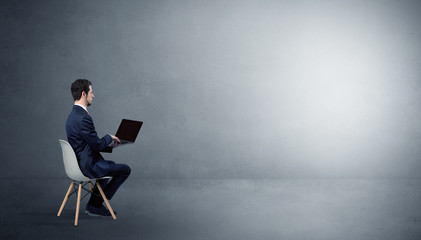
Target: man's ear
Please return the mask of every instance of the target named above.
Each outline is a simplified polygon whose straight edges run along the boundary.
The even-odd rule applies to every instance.
[[[85,91],[82,91],[81,97],[86,97],[86,95],[87,95]]]

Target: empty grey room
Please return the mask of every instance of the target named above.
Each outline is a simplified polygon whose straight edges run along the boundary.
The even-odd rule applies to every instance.
[[[421,239],[421,146],[421,1],[274,0],[160,1],[47,1],[7,1],[0,2],[1,99],[0,118],[3,141],[0,145],[3,170],[0,179],[0,239],[73,239],[77,238],[130,239],[407,239]],[[60,216],[56,216],[70,183],[65,172],[58,139],[66,139],[65,123],[73,105],[69,85],[78,78],[90,79],[95,92],[94,104],[88,108],[99,136],[114,134],[122,118],[144,121],[136,143],[114,149],[113,153],[104,153],[103,158],[130,165],[132,173],[110,202],[118,218],[94,218],[80,211],[78,227],[74,226],[76,195],[70,196]],[[87,197],[81,200],[81,209],[87,202]]]

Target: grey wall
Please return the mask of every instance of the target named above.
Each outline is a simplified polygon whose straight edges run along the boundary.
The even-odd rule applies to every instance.
[[[90,110],[100,136],[115,132],[122,117],[145,121],[136,144],[118,149],[106,158],[130,164],[135,177],[169,178],[245,178],[300,177],[387,177],[418,177],[421,169],[421,97],[419,93],[421,86],[421,2],[416,1],[188,1],[4,1],[0,2],[1,36],[1,72],[0,107],[2,140],[0,145],[3,177],[28,177],[47,178],[64,176],[58,138],[65,138],[64,122],[73,104],[69,89],[71,83],[79,77],[92,80],[95,98]]]

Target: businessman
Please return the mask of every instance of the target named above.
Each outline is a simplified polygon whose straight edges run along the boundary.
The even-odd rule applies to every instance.
[[[71,84],[71,91],[74,101],[74,105],[72,111],[69,115],[66,122],[66,129],[68,141],[74,150],[81,170],[84,175],[90,178],[100,178],[106,176],[112,176],[111,180],[107,179],[98,180],[108,200],[112,198],[122,183],[127,179],[130,174],[131,170],[129,166],[125,164],[117,164],[112,161],[106,160],[101,156],[100,152],[105,150],[109,144],[115,141],[120,142],[119,138],[109,134],[99,139],[94,126],[93,120],[86,108],[91,105],[94,97],[92,90],[92,85],[90,81],[85,79],[79,79]],[[99,195],[99,191],[96,186],[86,206],[85,211],[89,216],[111,216],[111,213],[103,205],[103,198]]]

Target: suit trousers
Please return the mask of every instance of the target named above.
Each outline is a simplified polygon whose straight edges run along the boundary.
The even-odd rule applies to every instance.
[[[111,176],[111,179],[103,179],[97,180],[104,192],[104,193],[108,200],[111,200],[114,195],[123,182],[130,176],[131,170],[129,166],[125,164],[117,164],[112,161],[107,161],[110,166],[110,170],[107,176]],[[95,207],[99,207],[102,205],[103,201],[102,197],[101,197],[98,189],[96,185],[90,198],[88,204],[92,205]]]

